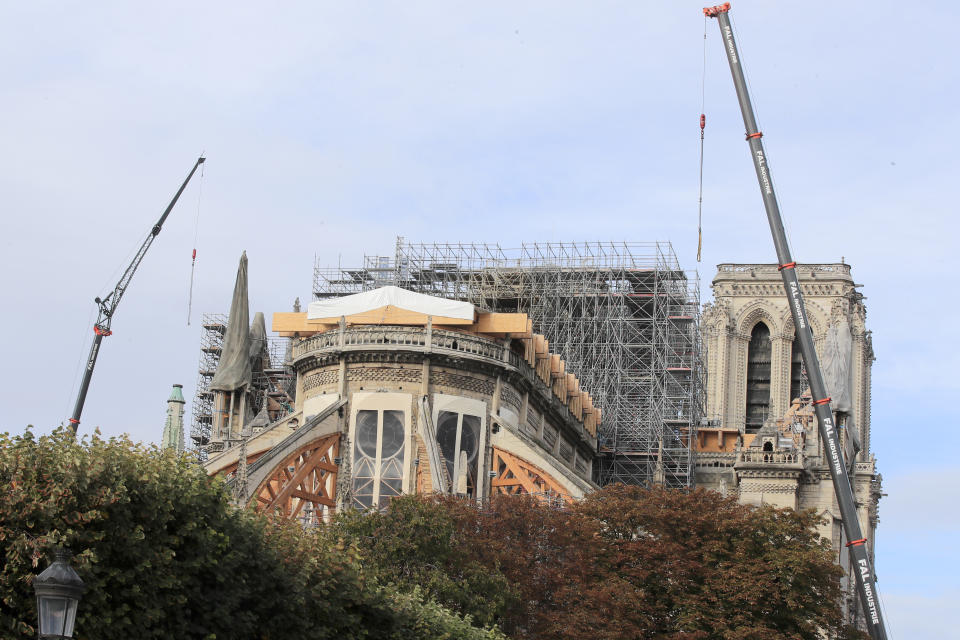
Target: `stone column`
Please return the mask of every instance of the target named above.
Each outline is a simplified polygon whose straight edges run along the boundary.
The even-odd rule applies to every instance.
[[[750,335],[737,332],[732,332],[730,343],[731,347],[729,351],[731,358],[728,377],[731,382],[728,386],[726,396],[727,400],[726,415],[724,422],[726,426],[737,428],[741,431],[745,429],[746,396],[747,356]]]
[[[782,418],[786,413],[789,407],[790,400],[789,396],[790,380],[791,350],[792,342],[782,332],[771,337],[771,409],[774,418]]]

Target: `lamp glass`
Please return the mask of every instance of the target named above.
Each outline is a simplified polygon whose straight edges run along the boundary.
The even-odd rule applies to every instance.
[[[40,638],[72,638],[78,604],[78,600],[70,597],[45,595],[38,598],[40,633]]]

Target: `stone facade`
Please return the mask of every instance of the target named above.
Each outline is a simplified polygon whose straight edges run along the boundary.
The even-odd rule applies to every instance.
[[[246,473],[246,486],[238,489],[238,500],[271,510],[285,493],[305,499],[314,519],[335,508],[384,506],[392,495],[433,492],[440,482],[451,493],[483,499],[493,493],[538,493],[550,499],[576,500],[597,487],[590,479],[597,454],[596,426],[577,417],[528,362],[521,341],[413,326],[354,326],[295,340],[290,356],[297,380],[293,411],[274,423],[253,429],[248,440],[210,448],[214,454],[205,465],[210,473],[225,473],[234,483]],[[305,517],[297,500],[286,500],[292,517]],[[305,486],[302,477],[314,478]]]
[[[714,301],[705,305],[702,320],[706,375],[706,413],[696,441],[696,484],[736,496],[743,503],[814,510],[825,519],[820,534],[832,542],[839,562],[850,576],[850,562],[843,537],[840,515],[804,379],[791,380],[801,374],[794,352],[794,325],[776,264],[721,264],[712,283]],[[798,264],[797,269],[817,350],[822,360],[829,327],[849,327],[850,342],[849,371],[850,412],[837,415],[838,424],[852,426],[857,438],[844,429],[840,429],[849,462],[856,439],[860,444],[851,475],[862,529],[872,558],[881,478],[870,450],[870,383],[874,356],[870,331],[865,328],[866,310],[848,264]],[[748,418],[750,404],[770,390],[761,429]],[[844,579],[846,616],[855,622],[857,609],[851,583]],[[751,343],[751,337],[764,339],[769,329],[769,343]],[[806,392],[791,398],[799,388]]]

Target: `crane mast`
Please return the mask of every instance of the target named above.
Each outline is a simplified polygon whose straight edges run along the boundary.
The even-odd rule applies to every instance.
[[[95,335],[86,363],[73,412],[69,420],[70,429],[76,434],[102,340],[103,338],[112,334],[111,325],[116,310],[137,269],[154,240],[161,230],[162,226],[199,166],[206,161],[201,155],[163,213],[150,231],[113,290],[103,298],[98,297],[94,299],[98,307],[98,317],[93,329]]]
[[[860,525],[853,493],[843,456],[838,434],[818,357],[801,290],[796,273],[796,265],[791,256],[774,188],[769,165],[762,145],[762,134],[758,128],[729,17],[730,3],[704,8],[705,15],[717,19],[745,126],[746,133],[777,255],[779,267],[809,380],[820,436],[827,458],[848,547],[853,560],[857,588],[866,618],[867,627],[873,640],[887,640],[887,635],[879,603],[875,577]]]

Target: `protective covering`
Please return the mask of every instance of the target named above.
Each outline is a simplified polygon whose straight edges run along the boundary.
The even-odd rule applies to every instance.
[[[843,443],[844,447],[844,457],[847,462],[848,467],[848,471],[852,474],[854,470],[856,459],[856,455],[861,451],[861,444],[859,435],[859,431],[857,428],[852,414],[845,416],[843,427],[845,431],[845,435]]]
[[[844,457],[852,472],[856,456],[861,448],[859,433],[853,418],[852,387],[852,336],[849,324],[845,318],[841,318],[828,326],[822,361],[822,367],[826,389],[831,398],[832,409],[840,414],[845,414],[838,419],[845,431],[844,445]]]
[[[826,389],[831,399],[834,411],[848,413],[852,412],[852,338],[849,324],[846,319],[841,319],[831,324],[828,328],[821,361]]]
[[[264,314],[261,312],[256,312],[250,330],[250,356],[251,366],[253,371],[261,371],[270,368],[270,363]]]
[[[248,388],[251,380],[251,346],[249,321],[248,284],[248,265],[245,251],[240,259],[227,327],[218,366],[209,388],[216,391],[231,391]]]
[[[387,286],[378,289],[334,299],[311,302],[308,307],[307,320],[329,319],[333,323],[341,317],[370,311],[388,306],[392,306],[405,310],[436,317],[452,318],[472,322],[474,318],[474,306],[469,303],[444,299],[410,291],[394,286]]]

